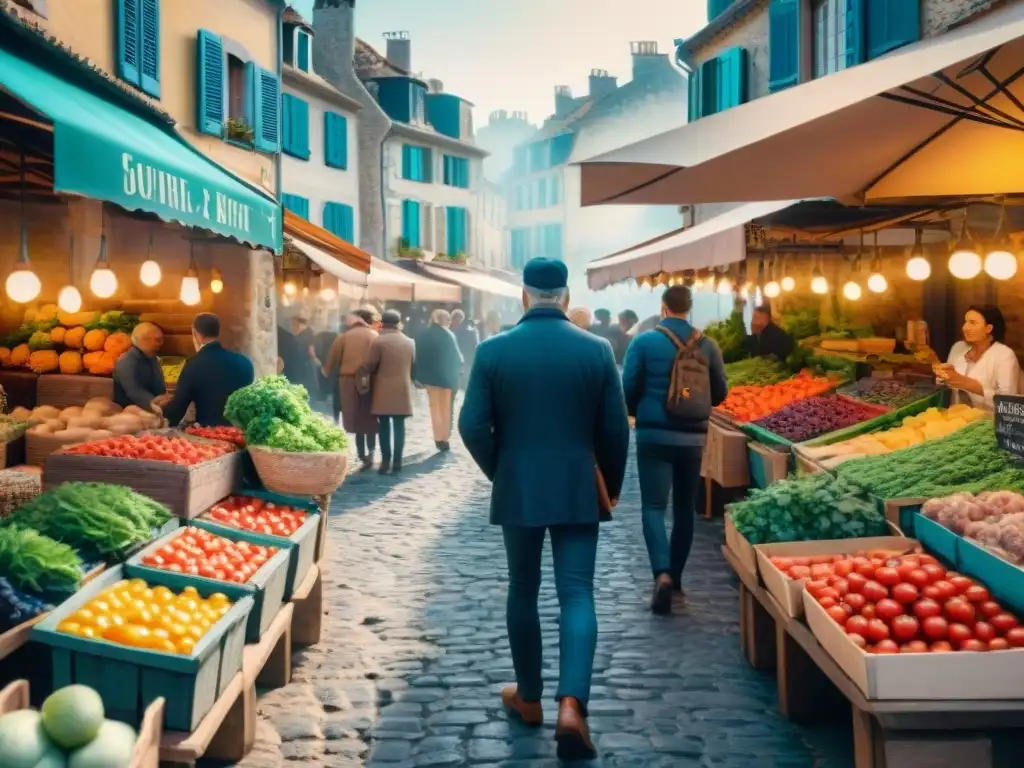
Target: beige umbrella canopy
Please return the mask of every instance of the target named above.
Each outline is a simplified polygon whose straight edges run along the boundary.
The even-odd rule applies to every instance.
[[[582,165],[582,205],[619,204],[671,204],[832,198],[849,203],[894,202],[910,198],[1024,193],[1024,4],[1016,3],[1001,8],[964,27],[895,51],[886,56],[742,105],[591,159]]]

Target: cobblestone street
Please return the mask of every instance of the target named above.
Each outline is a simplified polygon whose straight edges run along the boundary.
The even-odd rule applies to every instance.
[[[500,687],[514,681],[506,637],[504,611],[506,577],[500,531],[487,523],[488,485],[457,440],[450,456],[434,457],[425,406],[410,423],[409,465],[398,479],[370,473],[350,476],[335,499],[325,568],[325,630],[321,645],[296,652],[293,681],[283,689],[261,692],[256,747],[239,768],[268,768],[298,763],[313,766],[506,766],[510,768],[551,768],[556,765],[552,735],[556,704],[545,700],[546,727],[533,731],[509,722],[498,703]],[[718,549],[722,539],[721,522],[698,522],[695,548],[683,580],[688,596],[671,617],[653,617],[647,607],[650,578],[639,520],[639,493],[633,464],[615,521],[602,527],[597,589],[600,631],[590,721],[601,756],[599,766],[845,768],[849,761],[828,756],[807,740],[810,734],[787,723],[776,711],[774,677],[753,672],[739,653],[736,590]],[[556,677],[558,612],[548,554],[540,607],[545,636],[546,697],[553,694]],[[835,734],[816,734],[831,752],[849,755],[849,748],[835,749]]]

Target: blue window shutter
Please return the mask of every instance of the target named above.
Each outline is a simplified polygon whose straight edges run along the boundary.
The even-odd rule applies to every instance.
[[[292,156],[305,160],[309,160],[309,106],[307,102],[290,94],[284,94],[282,101],[284,114],[284,136],[283,151]],[[276,76],[264,71],[263,82],[266,83],[268,74],[273,80],[275,90],[278,86]],[[262,106],[265,111],[267,100],[264,92]]]
[[[707,0],[707,15],[708,21],[709,23],[726,10],[734,0]]]
[[[341,231],[339,235],[343,239],[353,244],[355,240],[354,223],[354,211],[352,207],[348,205],[341,205]]]
[[[281,106],[280,83],[276,74],[251,64],[247,69],[252,90],[251,99],[252,109],[251,111],[256,150],[271,154],[277,154],[281,147]]]
[[[867,0],[866,8],[867,28],[867,59],[873,59],[902,46],[919,40],[921,33],[920,12],[920,0]]]
[[[154,98],[160,98],[160,39],[159,26],[160,22],[159,7],[159,0],[140,0],[140,36],[139,40],[140,58],[140,84],[143,91]]]
[[[447,250],[448,255],[455,255],[466,251],[467,234],[466,229],[466,209],[459,207],[447,207],[446,212]]]
[[[467,189],[470,188],[471,182],[471,177],[470,164],[468,159],[462,159],[461,164],[461,175],[462,187]]]
[[[141,21],[140,16],[140,0],[117,0],[117,34],[118,74],[121,79],[138,86],[140,85],[140,53],[139,46]]]
[[[544,168],[548,168],[565,164],[570,158],[573,149],[574,137],[573,133],[564,133],[553,137],[550,141],[550,159]]]
[[[354,219],[352,206],[335,202],[327,202],[324,207],[322,227],[347,242],[352,242],[354,238]]]
[[[692,122],[700,118],[703,114],[702,108],[701,67],[697,65],[689,75],[688,80],[688,121]]]
[[[421,243],[420,236],[421,218],[420,205],[417,201],[405,200],[402,205],[402,237],[407,241],[409,248],[419,248]]]
[[[537,208],[544,208],[548,207],[547,182],[547,177],[543,177],[537,180]]]
[[[701,116],[709,116],[719,111],[718,73],[720,68],[720,60],[716,58],[701,63]]]
[[[308,34],[301,30],[297,30],[298,42],[297,65],[299,69],[305,72],[309,72],[310,68],[310,39]]]
[[[309,107],[308,103],[298,98],[296,101],[297,118],[296,122],[297,138],[297,148],[302,159],[308,159],[310,155],[309,142]]]
[[[341,169],[347,169],[347,120],[344,116],[331,112],[324,112],[324,150],[325,164],[330,167]]]
[[[800,79],[800,0],[772,0],[769,9],[769,90],[773,92],[798,84]]]
[[[422,155],[421,156],[422,163],[421,180],[427,183],[433,183],[433,151],[429,148],[421,148]]]
[[[402,145],[402,179],[412,180],[412,147],[409,145]]]
[[[748,94],[748,56],[745,48],[737,47],[729,50],[720,55],[719,59],[718,80],[718,111],[722,111],[746,102]]]
[[[286,193],[281,195],[281,202],[283,207],[297,215],[307,220],[309,219],[309,200],[301,196]]]
[[[196,98],[197,112],[196,128],[199,132],[223,137],[224,128],[223,124],[225,111],[224,96],[225,78],[223,48],[220,37],[204,29],[199,29],[197,39],[197,60],[196,64],[197,80]]]
[[[865,0],[846,0],[847,5],[846,10],[846,66],[854,66],[865,61],[866,25],[866,13]]]

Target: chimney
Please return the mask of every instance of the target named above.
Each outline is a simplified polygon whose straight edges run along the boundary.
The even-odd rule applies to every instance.
[[[599,98],[617,89],[617,77],[610,75],[607,70],[599,69],[592,69],[589,76],[589,96],[594,99]]]
[[[668,63],[667,56],[659,53],[657,41],[638,41],[631,43],[632,65],[632,74],[633,80],[641,79],[662,71],[664,66]]]
[[[506,110],[495,110],[490,113],[489,118],[489,123],[495,123],[504,121],[508,119],[508,114]]]
[[[429,93],[438,94],[444,92],[444,86],[443,82],[436,78],[427,80],[428,91]]]
[[[353,62],[355,49],[354,12],[354,0],[315,0],[313,15],[313,26],[316,34],[323,44],[313,46],[313,70],[337,87],[342,89],[357,81]]]
[[[524,122],[528,122],[527,111],[513,111],[511,116],[513,120],[520,120]]]
[[[386,58],[397,67],[408,72],[412,72],[411,61],[411,42],[408,31],[386,32],[383,36],[386,41]]]
[[[555,109],[554,116],[559,118],[568,116],[574,110],[574,101],[571,89],[569,85],[557,85],[555,88]]]

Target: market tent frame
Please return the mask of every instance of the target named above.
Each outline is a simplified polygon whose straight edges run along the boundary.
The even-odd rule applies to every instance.
[[[998,7],[970,24],[905,47],[874,60],[744,104],[582,162],[582,205],[744,202],[832,197],[844,203],[888,203],[909,199],[1020,193],[1024,168],[1024,94],[1013,92],[1024,73],[1024,5],[1016,3]]]

